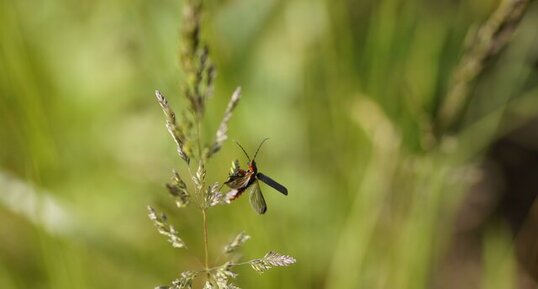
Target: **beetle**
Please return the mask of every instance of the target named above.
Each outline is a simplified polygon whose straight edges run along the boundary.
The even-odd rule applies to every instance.
[[[283,194],[288,196],[288,191],[286,187],[260,172],[258,170],[255,160],[257,154],[264,143],[269,138],[265,138],[259,145],[252,159],[249,156],[243,147],[237,142],[236,143],[244,153],[249,161],[247,165],[248,166],[247,170],[240,169],[238,160],[233,162],[231,171],[227,180],[227,181],[223,183],[232,189],[225,195],[228,202],[232,201],[241,196],[243,192],[250,188],[249,197],[252,208],[259,214],[264,214],[267,210],[267,206],[260,187],[258,180],[263,182]]]

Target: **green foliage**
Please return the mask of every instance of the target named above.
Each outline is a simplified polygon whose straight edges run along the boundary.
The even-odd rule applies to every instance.
[[[175,200],[177,207],[181,208],[185,207],[189,204],[190,200],[190,195],[184,182],[177,171],[173,170],[173,175],[171,179],[171,182],[166,184],[166,186],[170,194]]]
[[[180,58],[183,70],[186,76],[183,86],[183,94],[190,104],[190,108],[183,111],[182,115],[186,115],[186,119],[192,119],[192,123],[185,125],[178,124],[174,113],[170,106],[168,100],[157,90],[156,97],[166,117],[166,127],[176,144],[178,153],[188,166],[191,160],[195,160],[199,165],[194,175],[188,167],[194,191],[190,192],[178,173],[174,170],[172,182],[166,185],[170,194],[175,198],[176,204],[179,208],[188,206],[191,195],[202,213],[203,223],[205,266],[203,270],[183,272],[180,278],[172,282],[171,286],[164,286],[164,288],[175,289],[192,288],[193,279],[198,276],[206,276],[204,289],[229,289],[238,288],[230,282],[237,274],[231,271],[234,266],[249,264],[258,272],[262,272],[274,266],[287,266],[296,262],[292,257],[270,252],[262,258],[245,263],[238,263],[231,259],[224,264],[215,268],[209,266],[207,210],[214,206],[227,204],[218,182],[208,185],[206,163],[219,152],[228,136],[228,124],[241,96],[241,91],[238,87],[231,97],[212,143],[208,145],[203,145],[203,138],[201,134],[202,122],[207,101],[212,94],[215,68],[210,62],[208,48],[200,39],[202,5],[201,1],[189,0],[184,4],[182,24],[183,30],[181,40],[182,46]],[[165,214],[159,215],[149,206],[149,217],[154,223],[160,233],[168,237],[170,243],[176,248],[186,248],[185,244],[179,237],[176,230],[168,224]],[[225,253],[230,253],[238,250],[250,237],[242,232],[232,242],[225,246]],[[188,142],[194,147],[198,154],[184,148]],[[257,193],[262,198],[261,193]]]
[[[174,228],[174,227],[168,224],[167,218],[165,214],[159,214],[152,208],[149,205],[148,208],[149,213],[148,216],[153,223],[156,227],[159,233],[167,237],[169,242],[171,243],[174,248],[186,248],[186,244],[181,239],[178,235],[178,232]]]
[[[484,151],[496,137],[538,113],[536,54],[537,1],[509,1],[527,5],[520,18],[493,29],[489,36],[510,36],[498,51],[479,66],[465,90],[463,102],[445,131],[440,111],[446,101],[456,71],[483,23],[497,10],[498,1],[408,1],[258,0],[208,1],[203,8],[203,30],[196,29],[196,21],[178,26],[178,19],[192,19],[201,13],[183,11],[178,0],[84,1],[51,0],[46,2],[0,0],[0,231],[0,288],[148,288],[177,278],[167,286],[204,287],[206,274],[190,276],[204,265],[200,226],[199,203],[213,203],[196,192],[189,170],[196,174],[199,154],[206,157],[220,138],[217,132],[230,99],[221,96],[232,94],[240,83],[245,94],[225,134],[238,140],[246,147],[253,147],[266,136],[274,141],[259,157],[266,170],[290,187],[290,196],[281,203],[269,192],[265,196],[272,205],[267,217],[259,218],[249,210],[247,198],[208,209],[209,261],[217,266],[241,256],[257,256],[276,248],[295,256],[301,264],[259,275],[246,272],[249,265],[233,268],[239,278],[227,280],[244,288],[383,288],[410,289],[431,288],[436,280],[439,261],[448,245],[452,219],[464,192],[475,177]],[[490,228],[484,238],[483,269],[476,288],[512,288],[518,275],[512,240],[502,228]],[[230,142],[224,142],[206,164],[204,195],[218,181],[221,185],[229,169],[229,161],[243,156]],[[165,212],[189,250],[173,250],[143,216],[146,203]],[[169,108],[178,108],[172,136],[161,128],[163,117],[149,95],[157,88],[169,99]],[[243,230],[253,238],[232,254],[223,254],[223,245]],[[194,34],[210,43],[177,41],[180,34]],[[189,71],[180,72],[176,61],[179,47],[182,61],[188,61]],[[178,148],[176,137],[189,161],[188,167]],[[170,168],[177,168],[178,175],[169,180]],[[200,132],[194,122],[203,113]],[[206,140],[199,151],[198,133]],[[177,270],[191,270],[184,278]],[[167,194],[159,184],[168,182]],[[199,101],[211,98],[202,109]],[[506,35],[502,27],[515,29]]]
[[[260,273],[262,273],[272,268],[278,266],[288,266],[296,262],[294,258],[290,256],[284,255],[271,251],[264,256],[264,257],[250,261],[248,262],[254,270]]]
[[[230,242],[224,247],[224,252],[229,254],[234,252],[244,245],[245,242],[251,238],[252,237],[248,235],[244,232],[241,232]]]

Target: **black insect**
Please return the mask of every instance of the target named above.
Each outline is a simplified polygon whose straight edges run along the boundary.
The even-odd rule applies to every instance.
[[[268,139],[266,138],[261,142],[256,151],[254,156],[251,160],[245,149],[240,144],[236,142],[245,154],[248,160],[248,169],[244,170],[239,167],[239,162],[236,160],[233,164],[231,172],[225,184],[232,189],[226,196],[227,200],[230,201],[237,199],[247,189],[252,186],[249,195],[250,203],[254,210],[259,214],[263,214],[267,211],[267,206],[260,188],[258,180],[260,180],[286,196],[288,193],[287,188],[277,182],[269,177],[259,172],[258,172],[255,160],[257,154],[263,144]]]

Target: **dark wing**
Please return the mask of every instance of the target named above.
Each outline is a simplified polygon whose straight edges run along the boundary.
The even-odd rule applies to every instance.
[[[255,180],[250,191],[250,203],[253,209],[259,214],[263,214],[267,211],[267,207],[258,182],[256,181]]]
[[[269,177],[261,173],[257,173],[257,178],[273,188],[278,191],[285,195],[288,195],[288,191],[287,188],[277,182]]]
[[[227,186],[233,189],[239,189],[247,186],[251,177],[252,177],[252,173],[250,173],[241,169],[239,169],[233,173],[229,175],[228,179],[225,183]]]

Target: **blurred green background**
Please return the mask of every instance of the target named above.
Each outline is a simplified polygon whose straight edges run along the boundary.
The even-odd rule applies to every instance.
[[[233,89],[243,87],[243,97],[230,123],[230,138],[239,141],[251,152],[264,137],[271,138],[258,156],[259,169],[289,187],[288,198],[266,186],[262,187],[268,203],[268,214],[259,217],[250,209],[246,198],[209,211],[209,235],[212,260],[225,242],[243,229],[253,237],[244,248],[244,258],[259,257],[272,250],[295,256],[298,262],[289,268],[278,268],[260,275],[247,268],[240,269],[236,284],[242,288],[435,288],[437,266],[450,239],[451,221],[466,188],[472,183],[485,150],[499,135],[538,113],[537,47],[538,6],[532,2],[511,43],[489,64],[479,78],[457,130],[439,142],[433,141],[432,124],[460,56],[467,31],[486,20],[499,3],[491,0],[464,1],[211,0],[206,2],[203,34],[218,70],[215,96],[209,104],[204,133],[212,137]],[[164,189],[172,168],[185,169],[165,128],[164,117],[153,95],[155,88],[166,94],[176,111],[187,104],[180,95],[181,74],[177,57],[182,2],[174,0],[86,1],[62,0],[0,0],[0,288],[149,288],[172,281],[181,271],[202,267],[201,215],[193,209],[177,210]],[[501,225],[485,237],[480,288],[516,288],[516,268],[509,234]],[[189,251],[172,249],[147,218],[147,204],[165,211],[189,246]],[[209,180],[223,181],[233,159],[245,161],[240,150],[229,141],[209,165]]]

